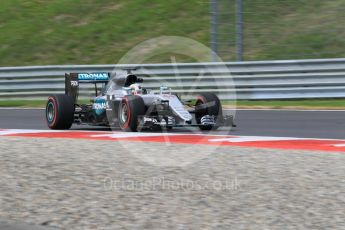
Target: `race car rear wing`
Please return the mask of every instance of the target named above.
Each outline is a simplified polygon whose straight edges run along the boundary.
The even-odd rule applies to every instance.
[[[73,100],[75,104],[77,100],[79,89],[79,84],[87,83],[91,83],[95,85],[95,92],[96,96],[98,94],[97,89],[97,83],[106,83],[109,81],[111,74],[109,73],[104,72],[101,72],[97,73],[66,73],[65,76],[65,94],[70,96]]]

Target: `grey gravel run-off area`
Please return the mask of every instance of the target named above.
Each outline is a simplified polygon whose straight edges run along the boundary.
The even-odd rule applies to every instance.
[[[10,220],[66,229],[295,229],[345,229],[345,153],[310,152],[254,149],[228,147],[196,146],[192,151],[184,145],[167,145],[160,143],[152,143],[151,147],[138,143],[107,141],[97,141],[4,137],[0,137],[0,188],[0,219]],[[204,158],[183,168],[179,167],[159,167],[148,164],[125,151],[130,148],[134,151],[140,151],[180,155],[182,162],[184,156],[209,152]]]

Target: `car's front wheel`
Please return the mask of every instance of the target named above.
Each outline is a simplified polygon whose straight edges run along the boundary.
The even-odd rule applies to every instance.
[[[133,95],[129,95],[131,96],[126,96],[124,97],[119,105],[118,114],[119,125],[122,130],[125,131],[137,131],[138,126],[139,122],[139,117],[145,115],[145,105],[143,100],[141,97]]]
[[[214,122],[217,123],[217,121],[222,115],[222,107],[219,99],[215,94],[211,93],[201,93],[197,98],[195,106],[195,115],[196,121],[199,126],[200,130],[214,130],[218,128],[219,127],[215,124],[211,125],[207,125],[203,124],[202,120],[206,115],[211,116],[214,118]]]

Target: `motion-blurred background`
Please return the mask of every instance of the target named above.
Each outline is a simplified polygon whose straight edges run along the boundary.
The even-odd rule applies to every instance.
[[[12,66],[58,64],[109,64],[116,63],[130,48],[147,39],[163,35],[184,36],[194,39],[212,48],[224,61],[293,59],[326,58],[345,57],[345,0],[326,1],[322,0],[177,0],[170,1],[158,0],[115,0],[52,0],[48,1],[40,0],[2,0],[0,10],[0,66]],[[146,62],[170,62],[170,57],[166,55],[154,57]],[[194,61],[187,57],[177,55],[177,62],[189,62]]]

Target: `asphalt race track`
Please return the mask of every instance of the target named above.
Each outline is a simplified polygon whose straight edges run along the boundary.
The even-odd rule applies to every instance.
[[[335,139],[345,139],[345,111],[294,111],[272,110],[238,110],[236,113],[236,117],[235,121],[238,126],[232,130],[231,135],[244,136],[261,136],[284,137],[318,138]],[[48,129],[46,125],[44,110],[40,109],[0,109],[0,128],[7,129]],[[104,130],[104,128],[90,127],[75,125],[71,129],[84,130]],[[189,130],[180,129],[176,129],[172,132],[186,132]],[[214,132],[218,134],[222,132]]]

